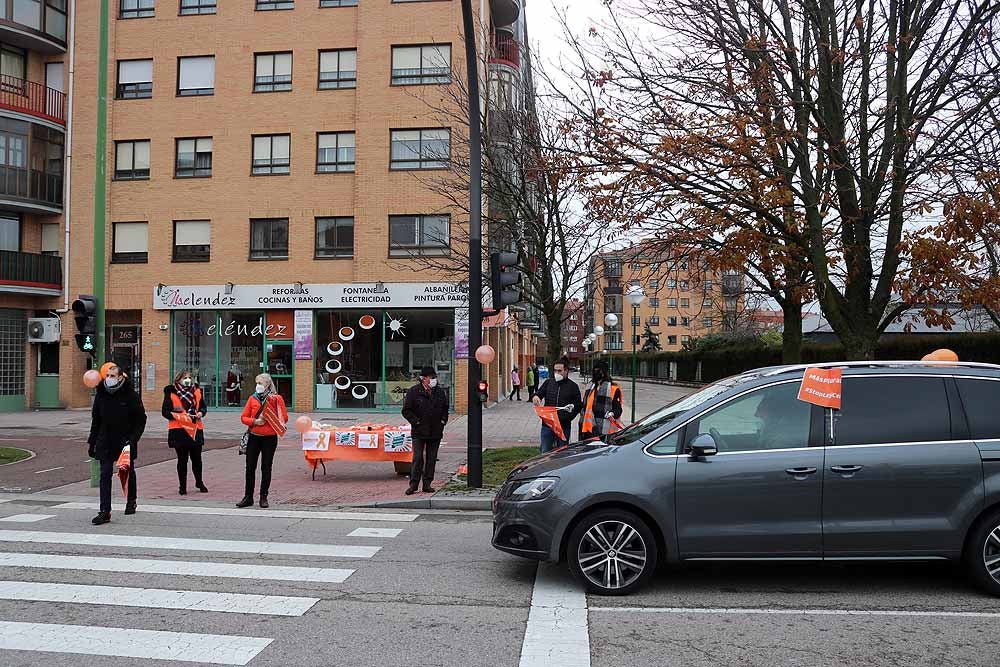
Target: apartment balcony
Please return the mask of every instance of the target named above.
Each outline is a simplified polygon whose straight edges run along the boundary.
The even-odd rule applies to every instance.
[[[497,30],[492,33],[492,46],[489,60],[490,64],[494,64],[503,65],[515,70],[520,70],[521,62],[521,48],[519,43],[515,38],[513,34],[505,30]]]
[[[732,296],[740,294],[742,290],[742,281],[740,276],[736,275],[727,275],[723,277],[722,284],[722,292],[724,296]]]
[[[28,294],[59,296],[62,288],[62,258],[58,256],[12,251],[0,251],[0,292],[10,292]]]
[[[0,42],[17,46],[44,54],[57,54],[66,52],[67,25],[67,3],[63,0],[0,0]]]
[[[36,169],[0,165],[0,208],[27,213],[46,214],[60,214],[63,210],[63,178],[61,174],[46,173]]]
[[[4,75],[0,77],[0,111],[14,112],[14,115],[21,115],[54,125],[61,129],[66,125],[66,106],[64,93],[37,82],[28,81],[15,77]]]
[[[503,26],[511,25],[517,21],[521,12],[521,0],[491,0],[490,4],[491,8],[491,14],[494,25]]]

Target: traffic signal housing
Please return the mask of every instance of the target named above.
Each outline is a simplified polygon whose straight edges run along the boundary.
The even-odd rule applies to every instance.
[[[92,356],[96,355],[97,335],[97,315],[98,303],[96,297],[89,295],[79,295],[72,305],[76,327],[78,332],[75,336],[76,343],[80,350]]]
[[[480,381],[478,384],[478,397],[481,402],[484,403],[488,402],[488,382],[484,381]]]
[[[490,254],[490,269],[493,310],[498,312],[506,307],[520,302],[522,298],[521,290],[516,287],[521,281],[521,272],[516,269],[518,262],[518,254],[510,252],[495,252]]]

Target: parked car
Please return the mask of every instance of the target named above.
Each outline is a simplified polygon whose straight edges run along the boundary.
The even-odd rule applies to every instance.
[[[546,365],[538,365],[537,369],[539,384],[543,381],[548,379],[550,375],[550,371]]]
[[[757,559],[844,560],[880,558],[961,560],[972,580],[991,594],[1000,596],[1000,366],[966,363],[874,362],[825,365],[843,368],[842,403],[839,410],[821,408],[796,399],[805,367],[768,367],[725,379],[663,408],[613,436],[609,442],[582,442],[529,460],[513,471],[494,499],[494,547],[512,554],[545,561],[566,561],[573,574],[593,593],[623,595],[642,587],[658,564],[698,560]]]

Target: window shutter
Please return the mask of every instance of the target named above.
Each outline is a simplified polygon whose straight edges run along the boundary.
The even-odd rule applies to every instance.
[[[175,245],[180,246],[195,246],[210,245],[210,221],[184,221],[175,223]]]
[[[153,66],[153,60],[147,60],[125,61],[119,63],[119,83],[123,84],[152,82]]]
[[[114,231],[115,241],[114,253],[143,253],[148,252],[148,223],[144,222],[137,222],[133,223],[116,223]]]
[[[206,57],[186,57],[180,59],[180,74],[179,85],[180,89],[205,89],[214,88],[215,62],[214,56]]]

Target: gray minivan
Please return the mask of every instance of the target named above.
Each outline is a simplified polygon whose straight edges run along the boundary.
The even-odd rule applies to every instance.
[[[962,559],[970,576],[986,591],[1000,596],[1000,366],[973,363],[853,362],[818,366],[843,368],[842,402],[840,410],[826,409],[797,400],[805,366],[765,368],[724,379],[661,409],[611,437],[609,442],[582,442],[529,460],[512,472],[494,499],[493,546],[511,554],[547,561],[566,560],[573,574],[595,594],[628,594],[643,585],[659,563],[698,560],[766,560]]]

